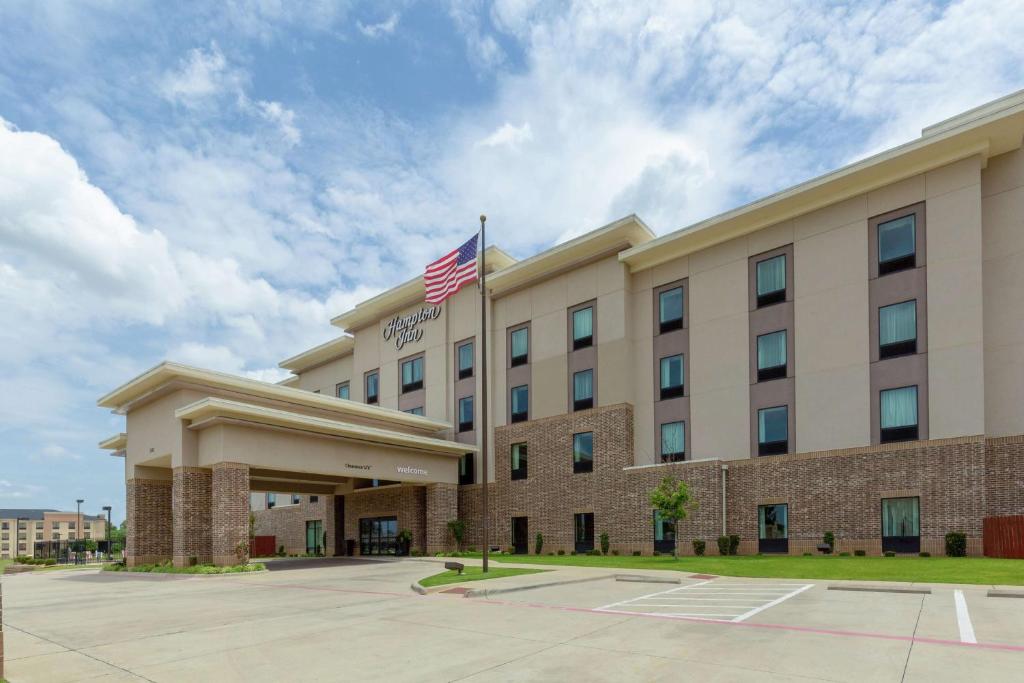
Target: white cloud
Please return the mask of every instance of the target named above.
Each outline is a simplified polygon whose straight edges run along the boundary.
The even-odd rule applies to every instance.
[[[21,484],[4,479],[0,479],[0,501],[10,500],[15,501],[21,501],[31,499],[44,489],[40,486],[28,484]]]
[[[32,456],[32,460],[47,462],[55,462],[71,460],[80,460],[81,456],[58,444],[48,444]]]
[[[256,103],[263,118],[269,122],[276,124],[278,126],[283,138],[291,145],[295,145],[301,142],[301,132],[295,125],[295,112],[282,106],[281,103],[274,101],[259,101]]]
[[[228,93],[238,95],[246,76],[240,71],[230,66],[216,42],[211,42],[209,49],[197,48],[191,49],[181,61],[177,69],[165,73],[158,86],[163,98],[189,106],[196,106],[206,99]]]
[[[400,16],[397,12],[392,12],[387,19],[382,22],[371,24],[365,24],[361,21],[357,21],[357,28],[363,35],[369,38],[374,39],[387,35],[393,34],[398,24]]]
[[[514,126],[506,121],[503,125],[487,136],[476,143],[476,147],[493,147],[504,146],[513,149],[518,149],[522,143],[530,141],[533,137],[531,128],[529,122],[525,122],[520,126]]]

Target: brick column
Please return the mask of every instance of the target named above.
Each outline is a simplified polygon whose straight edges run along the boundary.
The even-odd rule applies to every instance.
[[[125,556],[127,565],[132,566],[160,562],[170,559],[172,555],[172,482],[168,480],[158,480],[133,478],[126,481],[127,515],[127,527]]]
[[[248,560],[249,526],[249,466],[241,463],[222,462],[213,465],[211,494],[212,560],[214,564],[222,566],[234,565]],[[244,552],[239,553],[240,544],[244,544]]]
[[[195,563],[203,564],[212,562],[211,547],[211,502],[212,472],[208,469],[193,467],[175,467],[173,474],[172,497],[173,563],[177,567],[184,567]]]
[[[425,485],[426,491],[425,500],[426,544],[425,553],[432,554],[448,550],[450,545],[447,521],[458,518],[458,488],[456,484],[440,483]]]

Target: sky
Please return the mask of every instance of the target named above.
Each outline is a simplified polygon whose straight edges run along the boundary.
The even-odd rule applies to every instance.
[[[276,381],[285,376],[277,362],[337,335],[328,321],[367,297],[404,281],[475,232],[479,213],[488,214],[488,241],[521,258],[634,212],[661,235],[919,136],[922,127],[1024,87],[1024,0],[801,2],[535,2],[530,0],[401,2],[246,0],[176,3],[141,0],[6,0],[0,8],[0,507],[73,508],[78,497],[89,514],[111,504],[116,521],[124,517],[123,461],[98,450],[97,441],[124,429],[124,419],[96,406],[97,397],[165,359]]]

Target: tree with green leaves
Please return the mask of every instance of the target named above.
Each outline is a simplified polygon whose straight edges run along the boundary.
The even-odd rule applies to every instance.
[[[650,504],[659,512],[662,519],[671,522],[676,540],[673,546],[673,558],[677,557],[678,531],[678,523],[686,518],[690,512],[698,508],[698,503],[692,498],[687,485],[684,481],[666,476],[650,494]]]
[[[464,520],[458,519],[448,520],[447,525],[448,529],[456,543],[456,549],[457,551],[461,550],[461,546],[464,539],[466,528]]]

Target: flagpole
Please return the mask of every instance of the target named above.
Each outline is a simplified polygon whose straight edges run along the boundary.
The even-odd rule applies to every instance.
[[[488,482],[489,475],[488,458],[488,380],[487,359],[488,355],[487,338],[487,306],[485,282],[486,265],[485,256],[486,245],[485,232],[486,215],[480,215],[480,271],[478,275],[481,295],[481,370],[482,374],[481,427],[482,436],[481,445],[482,477],[482,540],[483,544],[482,567],[482,573],[488,573],[489,537]]]

